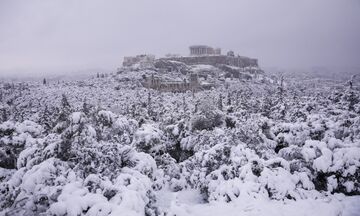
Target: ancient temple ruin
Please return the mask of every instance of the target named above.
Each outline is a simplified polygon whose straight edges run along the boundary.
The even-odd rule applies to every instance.
[[[190,55],[193,56],[199,56],[216,55],[221,55],[221,49],[219,48],[215,48],[215,49],[209,46],[201,45],[194,45],[189,47],[190,49]]]
[[[161,91],[180,92],[192,91],[196,91],[200,90],[200,85],[197,74],[190,74],[189,81],[185,79],[182,81],[175,81],[163,80],[162,78],[152,75],[149,77],[144,76],[144,78],[142,82],[142,84],[144,87],[153,89]]]

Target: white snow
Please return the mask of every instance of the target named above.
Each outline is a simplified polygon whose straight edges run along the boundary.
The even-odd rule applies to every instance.
[[[165,189],[158,192],[159,197],[158,202],[159,206],[165,210],[170,211],[168,215],[187,216],[213,216],[223,215],[236,216],[240,215],[249,216],[277,216],[281,215],[302,216],[308,215],[327,216],[336,216],[340,215],[349,216],[359,216],[360,206],[356,204],[360,202],[360,196],[346,197],[339,195],[334,196],[331,198],[325,198],[327,197],[313,199],[311,198],[303,200],[288,200],[284,201],[280,200],[273,200],[263,197],[241,196],[229,203],[215,201],[217,202],[204,203],[198,190],[184,190],[177,192],[171,192]]]
[[[75,82],[53,83],[45,86],[34,84],[16,89],[1,89],[3,99],[0,104],[0,197],[1,215],[19,210],[24,215],[91,216],[144,215],[180,216],[185,215],[285,215],[320,215],[353,216],[360,215],[359,177],[360,161],[360,131],[359,102],[351,110],[349,106],[359,95],[358,89],[335,88],[312,79],[302,82],[287,82],[281,99],[277,82],[243,81],[218,79],[226,72],[214,66],[204,65],[188,66],[189,72],[209,75],[203,83],[213,83],[215,88],[194,92],[167,92],[144,88],[141,84],[142,76],[153,74],[166,80],[186,80],[188,75],[174,72],[163,74],[151,67],[144,69],[140,63],[134,72],[130,67],[115,75]],[[66,95],[70,108],[62,105],[62,94]],[[85,97],[89,109],[85,111],[83,103]],[[193,128],[195,122],[207,127]],[[45,204],[39,204],[38,198],[43,196]]]
[[[329,149],[325,148],[322,148],[321,151],[322,155],[314,160],[313,165],[314,169],[319,170],[317,171],[327,172],[332,164],[332,153]]]
[[[71,114],[70,119],[73,124],[77,124],[81,123],[83,118],[85,117],[83,113],[81,112],[75,112]]]

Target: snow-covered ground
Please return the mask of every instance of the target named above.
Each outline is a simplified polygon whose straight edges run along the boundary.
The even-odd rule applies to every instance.
[[[0,83],[0,215],[54,215],[58,216],[87,215],[241,215],[316,215],[353,216],[360,215],[360,92],[357,82],[351,86],[337,81],[302,79],[277,79],[272,78],[247,80],[230,79],[218,80],[217,88],[196,92],[171,93],[142,88],[140,81],[145,74],[164,75],[151,69],[138,70],[124,70],[120,73],[81,81],[40,83],[31,82],[19,83]],[[196,69],[202,70],[221,70],[199,65]],[[165,77],[175,79],[176,74],[169,73]],[[216,80],[216,75],[208,80]]]
[[[347,197],[339,195],[340,196],[334,196],[323,199],[307,199],[295,201],[293,200],[288,200],[280,201],[268,199],[247,197],[237,199],[230,203],[214,202],[204,204],[199,196],[199,192],[191,190],[191,191],[172,192],[166,195],[162,195],[168,200],[164,201],[164,208],[168,209],[170,215],[185,216],[216,216],[221,215],[236,216],[240,215],[245,216],[303,216],[307,215],[328,216],[336,216],[340,215],[345,216],[353,216],[360,215],[360,196]]]

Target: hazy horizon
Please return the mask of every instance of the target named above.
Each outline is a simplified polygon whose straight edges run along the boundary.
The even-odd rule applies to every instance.
[[[298,68],[310,68],[315,66],[360,68],[360,41],[360,1],[356,0],[341,1],[337,0],[297,1],[286,1],[278,0],[270,1],[250,0],[240,1],[230,0],[225,2],[210,0],[171,2],[165,0],[147,1],[143,0],[133,1],[83,1],[43,1],[39,0],[21,1],[2,0],[0,4],[0,74],[24,75],[44,73],[49,74],[62,71],[73,72],[91,69],[112,70],[121,66],[122,57],[145,53],[151,53],[159,57],[169,53],[187,55],[189,46],[195,44],[203,44],[222,48],[223,54],[230,49],[241,55],[257,58],[261,67]]]

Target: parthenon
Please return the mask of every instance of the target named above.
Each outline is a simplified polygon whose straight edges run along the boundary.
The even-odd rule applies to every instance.
[[[195,46],[190,46],[190,55],[195,56],[213,55],[221,55],[221,49],[219,48],[215,48],[215,49],[209,46],[201,45],[193,45]]]

